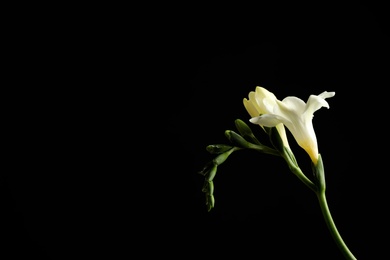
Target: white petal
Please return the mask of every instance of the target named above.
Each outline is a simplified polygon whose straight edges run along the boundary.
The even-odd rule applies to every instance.
[[[268,98],[276,100],[276,96],[273,93],[262,87],[258,87],[260,86],[256,87],[255,91],[256,93],[256,97],[263,99],[264,98]]]
[[[255,97],[254,95],[254,100],[256,100],[256,103],[260,109],[261,114],[271,113],[273,111],[273,107],[276,105],[276,101],[277,99],[275,95],[267,90],[261,87],[257,87],[256,90]]]
[[[259,113],[253,104],[254,103],[248,100],[249,99],[244,98],[243,102],[244,106],[251,117],[259,116]]]
[[[286,133],[285,128],[283,124],[278,118],[280,118],[278,116],[269,114],[267,114],[260,116],[251,118],[250,121],[251,123],[258,124],[263,127],[264,126],[269,127],[273,127],[275,126],[278,131],[281,138],[285,147],[290,148]]]
[[[320,94],[318,96],[324,99],[332,97],[335,95],[335,92],[329,92],[325,91]]]
[[[281,102],[283,104],[284,108],[290,110],[295,111],[296,114],[300,114],[304,112],[306,105],[304,101],[296,97],[291,96],[283,99]]]
[[[310,96],[307,102],[305,114],[307,114],[304,116],[311,117],[314,113],[314,112],[318,110],[322,107],[330,108],[329,107],[329,103],[324,99],[328,97],[333,97],[335,94],[335,92],[326,92],[326,91],[317,96],[315,95],[310,95]]]
[[[257,124],[268,127],[273,127],[281,123],[283,123],[280,117],[276,115],[272,114],[267,114],[260,116],[251,118],[250,121],[252,123]]]

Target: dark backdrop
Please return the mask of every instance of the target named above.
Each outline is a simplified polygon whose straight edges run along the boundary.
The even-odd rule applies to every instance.
[[[376,259],[385,254],[388,223],[386,184],[388,140],[386,126],[388,71],[388,35],[383,8],[370,5],[309,5],[305,4],[231,5],[210,6],[197,4],[181,6],[162,4],[158,6],[123,8],[85,7],[71,19],[67,14],[54,25],[45,20],[44,27],[23,24],[30,46],[18,40],[20,60],[15,65],[27,73],[18,74],[9,95],[12,105],[9,157],[12,166],[5,178],[3,193],[6,221],[6,251],[17,257],[36,257],[54,259],[94,258],[98,256],[129,258],[159,257],[208,259],[219,257],[270,259],[343,259],[326,228],[315,195],[296,178],[280,158],[245,150],[235,153],[220,167],[214,181],[216,204],[212,212],[207,212],[202,186],[204,178],[197,173],[213,157],[204,150],[207,145],[228,142],[224,135],[225,130],[235,130],[234,119],[247,121],[249,117],[241,101],[257,86],[265,87],[281,99],[291,95],[306,100],[312,94],[319,94],[324,91],[336,91],[336,96],[327,99],[330,109],[323,108],[316,112],[313,121],[325,167],[329,207],[342,237],[358,259]],[[289,139],[303,171],[310,174],[310,162],[307,155]],[[254,132],[261,134],[260,128],[251,125]]]

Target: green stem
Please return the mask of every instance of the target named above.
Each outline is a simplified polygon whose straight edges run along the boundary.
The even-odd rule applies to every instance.
[[[282,155],[286,161],[292,173],[293,173],[308,187],[313,191],[316,192],[317,190],[317,188],[313,182],[303,173],[298,165],[294,156],[290,150],[288,149],[284,149],[284,154]]]
[[[309,179],[306,176],[301,170],[300,168],[290,163],[289,165],[290,169],[303,183],[313,191],[316,192],[317,189],[314,183]]]
[[[356,260],[356,258],[350,251],[340,235],[334,222],[331,214],[329,209],[325,193],[325,191],[318,191],[320,192],[316,192],[318,198],[322,213],[328,228],[334,240],[339,248],[346,259],[351,260]]]

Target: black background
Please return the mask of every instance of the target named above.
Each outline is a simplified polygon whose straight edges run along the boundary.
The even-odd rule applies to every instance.
[[[294,176],[280,158],[245,150],[235,153],[220,167],[214,181],[216,204],[212,212],[207,212],[202,186],[204,177],[196,173],[213,157],[204,150],[207,145],[228,142],[224,135],[225,130],[235,130],[234,120],[239,118],[245,121],[249,119],[241,100],[258,86],[265,87],[281,99],[287,96],[296,96],[306,101],[309,95],[333,90],[337,94],[328,100],[330,109],[322,108],[314,114],[313,122],[325,167],[329,207],[343,239],[358,259],[377,259],[385,253],[388,228],[387,197],[387,135],[388,37],[383,8],[367,4],[341,5],[274,4],[262,5],[187,5],[181,6],[86,7],[46,15],[38,22],[21,24],[21,40],[15,40],[16,57],[9,67],[14,77],[8,97],[10,146],[6,154],[10,165],[2,194],[5,217],[5,251],[16,258],[37,256],[41,259],[67,259],[101,257],[142,258],[150,257],[199,258],[232,257],[266,259],[343,259],[326,228],[315,195]],[[291,139],[290,143],[304,172],[310,174],[309,157]],[[261,134],[260,128],[251,125],[254,132]]]

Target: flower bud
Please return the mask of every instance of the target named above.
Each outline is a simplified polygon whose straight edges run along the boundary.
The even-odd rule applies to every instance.
[[[236,119],[238,120],[235,120],[235,125],[238,130],[239,131],[241,135],[246,136],[244,135],[248,136],[252,136],[253,134],[252,130],[250,128],[245,122],[240,119]]]
[[[211,194],[206,194],[206,204],[209,212],[214,206],[215,204],[215,199],[213,195]]]
[[[212,181],[209,181],[205,180],[204,183],[202,190],[202,192],[210,194],[213,194],[214,190],[214,185]]]
[[[234,150],[233,148],[219,155],[213,160],[214,164],[219,165],[221,165],[225,160],[226,162],[226,160],[233,151]]]
[[[207,151],[212,154],[218,154],[223,153],[231,149],[232,147],[232,146],[221,144],[215,144],[213,145],[208,145],[206,148]]]
[[[217,166],[215,163],[211,168],[206,177],[207,182],[208,181],[212,181],[214,178],[216,174],[217,170]]]
[[[248,141],[252,143],[259,144],[261,144],[254,135],[252,131],[248,125],[243,121],[239,119],[238,118],[235,122],[236,127],[243,138]]]
[[[233,131],[229,130],[226,130],[225,133],[226,137],[234,144],[239,146],[240,147],[246,148],[250,148],[250,146],[249,142],[245,140],[242,136]]]

